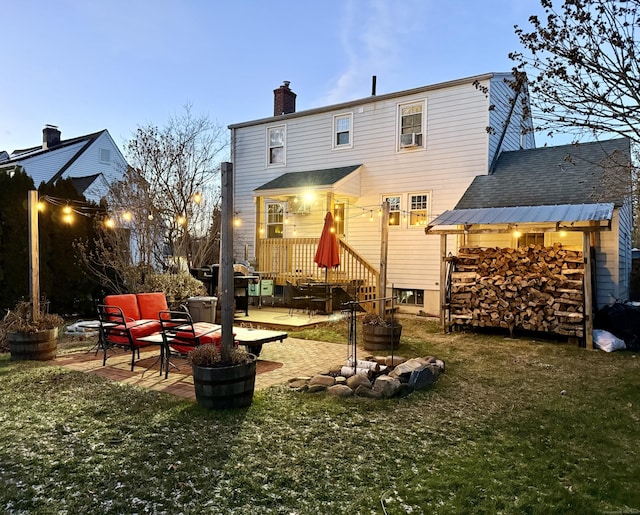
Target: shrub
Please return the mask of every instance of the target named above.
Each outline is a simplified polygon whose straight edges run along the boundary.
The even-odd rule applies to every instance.
[[[192,365],[206,367],[222,367],[246,363],[250,361],[251,355],[243,349],[236,348],[232,350],[227,360],[223,360],[222,353],[218,346],[211,344],[207,344],[199,346],[188,354],[189,361]]]
[[[154,273],[146,275],[144,284],[141,287],[141,292],[156,292],[160,291],[164,292],[169,306],[174,309],[185,303],[189,297],[205,295],[207,293],[203,283],[186,272],[180,272],[175,274],[168,273],[158,274]]]

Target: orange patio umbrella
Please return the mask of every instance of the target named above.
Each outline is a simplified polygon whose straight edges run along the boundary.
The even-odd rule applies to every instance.
[[[325,280],[326,280],[329,268],[333,268],[340,265],[339,249],[337,239],[333,227],[333,215],[328,211],[324,220],[324,224],[315,256],[314,261],[318,266],[320,268],[325,268]]]

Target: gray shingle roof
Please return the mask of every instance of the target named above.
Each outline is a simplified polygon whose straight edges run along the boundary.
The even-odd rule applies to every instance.
[[[566,145],[525,150],[503,152],[498,159],[494,172],[490,175],[476,177],[454,209],[468,209],[502,207],[579,204],[591,204],[599,202],[614,202],[618,207],[622,204],[626,192],[620,186],[623,182],[624,175],[620,167],[630,163],[630,142],[626,137],[606,141]],[[607,166],[618,179],[616,184],[608,178],[605,181],[605,170]]]
[[[349,166],[301,172],[292,172],[286,173],[258,187],[253,191],[297,188],[312,187],[329,186],[334,184],[359,168],[362,165],[358,164]]]

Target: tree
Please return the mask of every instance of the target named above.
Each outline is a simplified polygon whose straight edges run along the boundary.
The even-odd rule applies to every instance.
[[[125,146],[125,154],[129,165],[123,174],[122,180],[113,183],[104,203],[110,214],[109,226],[103,229],[93,252],[85,251],[85,264],[111,292],[140,291],[148,274],[164,271],[178,271],[213,263],[218,259],[220,212],[219,165],[229,144],[225,130],[205,116],[194,116],[188,104],[182,114],[171,117],[164,129],[152,124],[138,128],[133,137]]]
[[[530,79],[533,111],[539,130],[546,130],[551,136],[556,129],[573,135],[577,139],[586,134],[597,137],[606,133],[627,137],[636,143],[640,142],[640,68],[638,61],[640,53],[636,30],[640,29],[639,7],[640,0],[565,0],[557,10],[552,0],[540,0],[545,12],[545,20],[534,15],[528,18],[533,30],[527,31],[516,25],[515,31],[525,52],[513,52],[508,55],[516,64],[515,69],[523,73],[533,69],[537,75]]]

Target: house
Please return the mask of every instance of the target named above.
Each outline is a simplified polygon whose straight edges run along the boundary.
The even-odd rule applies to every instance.
[[[357,282],[361,299],[397,295],[405,312],[439,312],[440,260],[438,239],[424,237],[424,229],[435,216],[454,207],[477,175],[486,175],[501,152],[535,147],[528,110],[527,84],[508,73],[490,73],[388,94],[376,95],[345,103],[295,112],[296,95],[287,81],[274,91],[274,113],[267,118],[230,125],[234,171],[236,225],[234,243],[235,258],[251,260],[258,271],[282,286],[288,281],[324,278],[325,273],[312,261],[326,212],[332,212],[341,250],[341,266],[329,272],[330,279]],[[379,286],[381,262],[386,253],[387,285]],[[388,227],[381,227],[384,202],[389,202]]]
[[[611,140],[506,152],[501,154],[489,174],[476,177],[452,210],[444,212],[430,223],[426,230],[428,234],[447,234],[457,236],[455,246],[517,248],[538,245],[579,251],[584,260],[584,314],[619,300],[628,300],[632,262],[631,238],[633,222],[631,196],[631,172],[630,142],[626,137]]]
[[[48,125],[43,129],[42,144],[31,148],[13,151],[10,155],[6,152],[0,152],[0,171],[8,172],[20,165],[33,180],[37,188],[41,182],[54,183],[59,179],[71,178],[76,189],[88,199],[97,202],[106,194],[110,182],[122,176],[127,163],[107,130],[65,140],[61,140],[61,132],[56,126]]]

